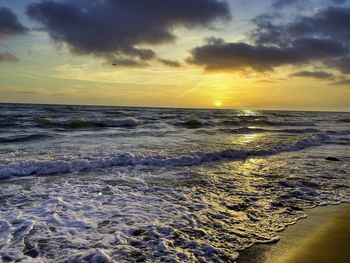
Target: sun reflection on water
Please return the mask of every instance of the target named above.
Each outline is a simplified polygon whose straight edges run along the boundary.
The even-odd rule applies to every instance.
[[[238,115],[241,116],[258,116],[259,114],[259,112],[258,111],[250,110],[242,110],[238,112]]]
[[[259,137],[258,134],[254,134],[254,133],[252,134],[245,134],[241,136],[240,135],[239,141],[242,143],[250,143],[254,141]]]

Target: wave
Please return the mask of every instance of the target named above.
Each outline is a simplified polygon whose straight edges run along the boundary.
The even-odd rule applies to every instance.
[[[228,120],[221,122],[222,125],[231,126],[253,125],[257,125],[274,126],[289,126],[293,127],[310,126],[315,126],[315,124],[311,122],[300,122],[280,121],[274,121],[262,119],[250,119],[252,120],[247,119],[243,120],[236,119],[234,120]]]
[[[297,127],[308,126],[314,126],[314,124],[310,122],[295,122],[275,121],[271,121],[254,117],[252,120],[251,117],[245,115],[244,120],[226,120],[221,122],[221,125],[228,126],[260,125],[267,126],[293,126]],[[176,124],[186,128],[193,129],[200,128],[206,126],[217,126],[217,123],[212,122],[208,121],[204,124],[201,120],[193,119],[182,122]],[[302,130],[290,129],[289,130],[290,133],[302,133]],[[271,131],[266,129],[261,128],[257,128],[254,130],[258,132],[261,131]],[[309,128],[311,129],[305,129],[305,131],[312,132],[318,130]],[[236,130],[243,130],[248,128],[243,127]],[[288,132],[287,128],[285,131]]]
[[[340,119],[339,122],[348,123],[350,123],[350,118],[342,118],[344,119]]]
[[[78,119],[74,120],[64,120],[66,121],[58,120],[54,120],[50,118],[42,118],[38,120],[38,122],[39,126],[44,127],[52,127],[68,129],[94,128],[96,128],[101,127],[99,128],[108,127],[134,127],[143,124],[143,121],[137,119],[135,118],[130,117],[121,119],[99,120],[82,120]]]
[[[129,153],[113,155],[103,158],[91,160],[90,158],[70,161],[31,161],[16,163],[0,166],[0,178],[8,178],[12,176],[19,176],[42,175],[76,172],[87,170],[91,170],[116,166],[135,166],[139,165],[159,167],[174,166],[188,166],[199,165],[205,163],[226,160],[243,160],[253,156],[267,156],[285,152],[302,150],[309,147],[322,145],[324,140],[328,138],[326,135],[317,135],[311,137],[302,139],[289,145],[282,144],[275,148],[258,150],[250,150],[246,151],[242,150],[229,149],[221,151],[209,152],[197,152],[190,155],[183,155],[176,157],[169,158],[161,156],[137,156]]]
[[[41,140],[49,138],[51,138],[51,136],[46,134],[30,134],[32,135],[14,136],[0,138],[0,143],[13,143],[26,142],[30,141]]]
[[[243,127],[239,128],[223,128],[219,130],[222,132],[236,134],[240,134],[261,133],[277,133],[298,134],[320,134],[338,136],[342,136],[350,135],[350,130],[340,130],[336,131],[332,130],[327,130],[323,131],[318,129],[311,128],[299,129],[268,129],[256,127]]]
[[[267,120],[262,122],[264,124],[272,126],[315,126],[315,124],[311,122],[295,122],[279,121],[269,121]]]
[[[328,130],[324,132],[328,135],[350,135],[350,130],[336,131],[330,130]]]
[[[0,128],[3,129],[15,127],[20,125],[17,123],[12,119],[3,119],[5,120],[0,120]]]
[[[107,127],[132,127],[137,126],[143,124],[143,121],[136,119],[137,118],[127,117],[129,118],[114,120],[107,120],[99,122],[96,123],[99,125],[101,125]]]
[[[189,120],[184,122],[178,123],[178,125],[189,129],[194,129],[199,128],[203,126],[203,123],[200,121],[196,119],[191,119],[193,120]]]
[[[295,115],[295,112],[293,115],[291,112],[287,113],[281,112],[265,112],[269,115],[279,117],[292,117],[294,118],[299,116]]]
[[[220,129],[220,131],[222,131],[226,133],[235,133],[239,134],[254,133],[288,133],[297,134],[316,133],[322,133],[322,131],[321,130],[309,128],[305,129],[268,129],[253,127],[240,127],[242,128],[230,129]]]

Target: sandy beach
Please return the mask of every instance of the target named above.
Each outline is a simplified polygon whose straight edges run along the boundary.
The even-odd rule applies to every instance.
[[[341,263],[350,262],[350,204],[332,205],[331,206],[319,207],[306,211],[308,218],[298,221],[296,224],[289,227],[280,234],[281,239],[277,244],[267,245],[258,244],[243,252],[238,261],[240,263],[250,263],[254,262],[265,263],[311,263],[334,262]]]

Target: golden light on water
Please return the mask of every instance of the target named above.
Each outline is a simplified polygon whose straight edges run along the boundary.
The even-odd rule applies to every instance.
[[[254,116],[258,115],[258,112],[253,110],[242,110],[239,112],[241,116]]]
[[[241,135],[238,139],[239,142],[243,144],[250,143],[256,140],[259,136],[258,134],[254,133],[250,134],[247,134]]]

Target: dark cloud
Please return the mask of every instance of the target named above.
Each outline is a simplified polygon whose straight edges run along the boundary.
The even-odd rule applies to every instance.
[[[174,67],[179,67],[181,66],[179,62],[178,61],[163,59],[158,59],[160,62],[167,66]]]
[[[347,25],[350,23],[350,8],[344,7],[330,7],[318,12],[312,16],[299,16],[294,21],[285,24],[273,21],[277,17],[272,14],[264,14],[252,19],[256,26],[256,30],[251,35],[252,39],[257,43],[262,44],[272,45],[287,46],[301,38],[309,38],[331,40],[337,40],[346,45],[350,39],[350,32]]]
[[[191,57],[187,60],[191,63],[204,66],[207,70],[245,70],[249,68],[259,71],[270,71],[277,67],[287,65],[299,65],[308,64],[316,62],[324,65],[333,67],[345,73],[350,73],[350,54],[349,50],[350,38],[350,8],[337,6],[339,7],[329,7],[319,11],[312,15],[304,16],[299,16],[288,22],[284,22],[283,18],[275,13],[260,15],[253,20],[257,28],[250,34],[252,43],[236,42],[227,43],[221,39],[212,39],[202,46],[195,48],[191,51]]]
[[[6,38],[4,37],[25,33],[28,29],[22,25],[18,20],[17,16],[13,13],[13,11],[5,7],[0,7],[0,38]]]
[[[284,8],[284,7],[293,5],[298,4],[306,1],[304,0],[272,0],[272,6],[275,8]]]
[[[285,47],[258,45],[251,45],[243,42],[235,43],[227,43],[220,39],[210,39],[207,44],[196,48],[191,51],[191,56],[188,60],[188,62],[199,65],[204,65],[207,70],[239,70],[249,68],[259,71],[271,71],[276,67],[285,65],[304,64],[308,63],[313,60],[327,58],[344,54],[346,50],[341,44],[335,41],[318,39],[306,38],[295,41],[291,46]]]
[[[10,53],[6,52],[4,53],[0,53],[0,63],[5,62],[18,62],[19,60],[16,56]]]
[[[348,47],[343,43],[335,39],[319,38],[314,37],[306,38],[299,38],[292,42],[290,46],[281,48],[290,48],[298,50],[300,52],[304,53],[304,57],[307,59],[320,59],[345,55],[348,51]]]
[[[335,76],[331,73],[323,71],[300,71],[289,75],[292,77],[301,77],[308,78],[323,79],[334,79]]]
[[[272,2],[272,7],[274,7],[276,9],[284,8],[290,6],[296,6],[300,7],[306,4],[310,0],[271,0]],[[341,5],[347,2],[349,0],[325,0],[329,3],[338,4],[336,5]]]
[[[331,2],[333,2],[335,4],[343,4],[349,1],[347,0],[331,0]]]
[[[350,35],[349,27],[348,26],[350,22],[350,8],[346,7],[330,7],[316,13],[314,16],[301,17],[297,19],[292,23],[282,27],[282,29],[286,29],[286,36],[293,37],[298,37],[303,36],[307,34],[312,34],[318,37],[336,38],[349,41]]]
[[[348,55],[348,56],[336,58],[332,60],[327,62],[327,65],[334,67],[338,69],[343,73],[346,74],[350,74],[350,55]]]
[[[282,49],[277,47],[257,46],[244,43],[227,43],[220,39],[210,39],[207,44],[196,48],[191,51],[191,56],[188,60],[189,63],[200,65],[204,65],[207,70],[239,70],[247,68],[251,68],[260,71],[266,71],[271,70],[275,67],[287,64],[294,64],[304,62],[304,57],[301,52],[293,49]]]
[[[350,25],[350,8],[346,7],[329,7],[318,12],[311,16],[302,16],[287,24],[279,24],[271,22],[273,20],[271,16],[267,15],[257,17],[254,21],[257,27],[252,36],[256,43],[260,45],[274,45],[283,48],[298,48],[307,53],[309,58],[313,58],[322,62],[326,65],[335,67],[344,73],[350,73],[350,59],[349,48],[350,40],[350,31],[348,25]]]
[[[43,1],[32,3],[27,8],[28,15],[42,24],[44,28],[55,41],[67,44],[71,51],[78,54],[87,54],[105,58],[110,61],[114,60],[128,62],[138,60],[144,61],[155,58],[155,53],[149,49],[143,49],[139,46],[145,44],[155,45],[173,41],[176,37],[172,30],[180,26],[191,28],[198,26],[208,26],[217,19],[228,19],[230,16],[228,4],[224,1],[216,0],[126,0],[93,0],[89,1],[75,0],[67,0],[62,2],[50,1]]]

